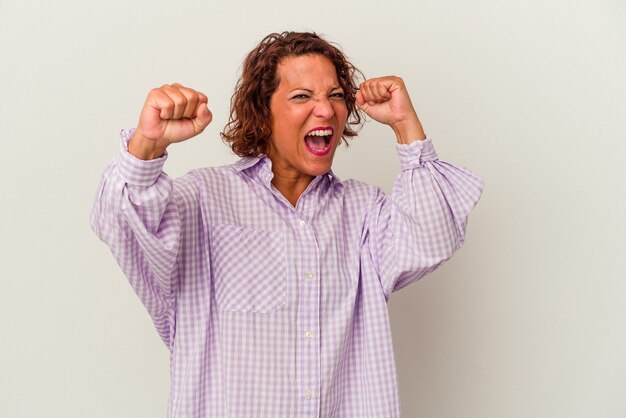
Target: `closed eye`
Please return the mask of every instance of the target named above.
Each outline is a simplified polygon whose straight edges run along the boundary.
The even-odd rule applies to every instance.
[[[344,100],[346,95],[342,92],[337,92],[329,95],[330,100],[331,99],[338,100]],[[311,96],[307,94],[298,94],[291,97],[291,100],[296,100],[301,101],[306,100],[311,98]]]

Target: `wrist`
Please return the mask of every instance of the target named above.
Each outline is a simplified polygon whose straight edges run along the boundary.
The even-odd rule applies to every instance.
[[[401,144],[408,144],[416,140],[422,140],[427,139],[419,119],[416,114],[415,116],[407,120],[401,121],[390,125],[394,132],[396,136],[397,142]]]
[[[137,158],[144,160],[150,160],[159,158],[163,156],[169,144],[162,140],[154,140],[146,138],[139,131],[135,131],[128,144],[128,152]]]

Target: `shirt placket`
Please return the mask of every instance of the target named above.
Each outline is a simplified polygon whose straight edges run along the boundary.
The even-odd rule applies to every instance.
[[[296,223],[301,243],[302,256],[298,271],[299,295],[298,307],[297,342],[299,356],[300,380],[300,392],[303,416],[312,417],[318,417],[320,412],[321,364],[320,333],[320,266],[319,259],[320,255],[314,228],[311,222],[314,209],[311,205],[310,194],[302,194]]]

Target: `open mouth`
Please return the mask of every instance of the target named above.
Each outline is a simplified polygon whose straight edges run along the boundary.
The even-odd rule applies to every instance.
[[[305,144],[308,150],[315,155],[320,156],[326,155],[330,151],[333,134],[333,127],[325,127],[323,128],[316,128],[307,133],[304,138]]]

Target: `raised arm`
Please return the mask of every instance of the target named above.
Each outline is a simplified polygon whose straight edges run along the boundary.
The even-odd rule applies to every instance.
[[[435,269],[451,257],[464,242],[466,225],[469,213],[479,200],[484,181],[470,171],[439,160],[435,152],[431,139],[425,135],[403,81],[397,77],[383,77],[364,81],[357,96],[357,104],[373,119],[390,126],[396,135],[398,152],[402,169],[390,196],[380,193],[373,205],[368,229],[369,233],[366,248],[374,262],[386,297],[395,291],[417,280]]]
[[[181,240],[187,242],[198,240],[201,228],[195,228],[199,223],[200,211],[197,205],[197,188],[193,173],[174,181],[161,171],[166,158],[165,150],[170,144],[188,139],[200,133],[211,121],[211,114],[206,106],[206,96],[178,85],[171,85],[152,90],[148,96],[136,129],[122,132],[120,153],[117,159],[111,162],[103,174],[91,214],[91,224],[94,231],[109,247],[133,288],[148,310],[163,340],[169,345],[177,278],[176,264],[178,259]]]

